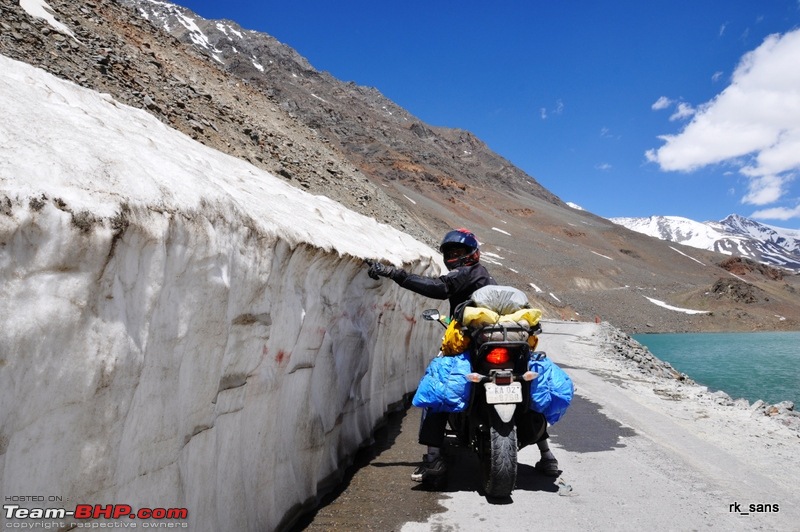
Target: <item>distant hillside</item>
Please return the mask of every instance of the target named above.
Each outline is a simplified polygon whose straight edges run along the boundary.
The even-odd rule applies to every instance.
[[[697,222],[686,218],[671,216],[652,216],[648,218],[612,218],[611,221],[641,233],[664,240],[679,243],[701,249],[705,249],[736,257],[748,258],[761,263],[786,269],[795,272],[800,272],[800,231],[769,226],[738,215],[733,214],[718,222]]]

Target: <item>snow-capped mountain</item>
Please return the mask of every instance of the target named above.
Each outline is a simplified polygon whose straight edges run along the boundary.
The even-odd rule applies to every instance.
[[[610,220],[629,229],[664,240],[734,256],[749,258],[758,262],[795,271],[800,273],[800,230],[789,229],[770,226],[742,216],[733,214],[718,222],[699,222],[678,216],[653,216],[646,218],[635,218],[617,217]]]

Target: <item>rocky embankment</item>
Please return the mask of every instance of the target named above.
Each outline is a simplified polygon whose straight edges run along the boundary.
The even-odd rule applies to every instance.
[[[604,354],[610,358],[615,359],[635,373],[652,382],[657,395],[676,400],[691,398],[704,405],[750,411],[753,418],[767,417],[798,432],[800,438],[800,412],[796,410],[793,402],[785,401],[775,404],[769,404],[762,400],[758,400],[751,404],[747,399],[741,398],[735,399],[723,391],[712,391],[689,378],[686,374],[679,372],[668,363],[659,359],[644,346],[625,333],[604,321],[601,327],[604,337],[602,341]]]

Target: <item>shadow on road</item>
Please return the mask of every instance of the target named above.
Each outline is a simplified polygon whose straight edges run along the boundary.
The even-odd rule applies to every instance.
[[[316,532],[327,532],[331,530],[368,531],[398,530],[403,523],[411,521],[425,522],[431,515],[444,511],[444,507],[439,504],[441,497],[415,489],[420,485],[411,481],[410,474],[419,464],[424,448],[415,441],[419,424],[419,409],[409,408],[388,414],[385,422],[375,431],[372,444],[361,449],[353,458],[352,466],[334,476],[319,490],[325,494],[320,497],[317,504],[307,508],[290,526],[281,530],[293,532],[305,531]]]
[[[551,441],[557,444],[567,451],[580,453],[609,451],[626,446],[620,440],[624,437],[630,437],[637,434],[634,430],[623,425],[601,413],[598,405],[576,394],[573,399],[568,410],[562,419],[548,429]]]
[[[481,486],[479,461],[474,453],[466,448],[451,445],[446,448],[448,468],[448,476],[446,485],[435,487],[419,484],[411,489],[418,491],[425,491],[445,493],[464,492],[476,492],[486,497],[487,501],[492,504],[508,504],[513,503],[513,497],[500,499],[490,497],[485,495]],[[518,463],[516,490],[549,492],[554,493],[558,492],[557,477],[547,477],[542,475],[534,469],[533,465]]]
[[[424,522],[432,515],[445,510],[439,501],[450,492],[474,492],[485,496],[481,488],[479,463],[474,453],[463,447],[448,446],[446,451],[449,470],[447,486],[435,489],[410,481],[410,474],[419,463],[425,448],[416,442],[421,410],[412,407],[389,414],[381,427],[376,430],[373,443],[356,454],[350,467],[329,479],[319,489],[325,494],[287,529],[292,531],[365,530],[394,530],[408,521]],[[555,425],[547,428],[552,440],[566,451],[580,453],[609,451],[626,446],[620,438],[636,435],[634,431],[602,414],[598,405],[576,395],[566,415]],[[533,464],[519,463],[515,492],[535,491],[555,494],[559,492],[558,478],[544,476],[535,471]],[[499,500],[485,497],[490,504],[510,504],[515,501],[513,492],[511,497]]]

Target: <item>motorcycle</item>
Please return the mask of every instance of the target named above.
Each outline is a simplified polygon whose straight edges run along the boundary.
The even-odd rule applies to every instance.
[[[518,430],[522,423],[529,423],[530,387],[537,374],[529,369],[529,361],[532,351],[528,338],[533,337],[533,346],[536,337],[541,331],[541,326],[537,324],[534,328],[520,326],[492,325],[464,330],[470,337],[470,357],[472,372],[467,375],[467,380],[473,384],[467,408],[463,411],[449,414],[447,437],[475,452],[479,460],[482,488],[487,496],[499,498],[509,497],[515,485],[517,473],[517,454],[519,449]],[[449,318],[442,316],[437,309],[428,309],[422,313],[423,320],[436,321],[447,328]]]

